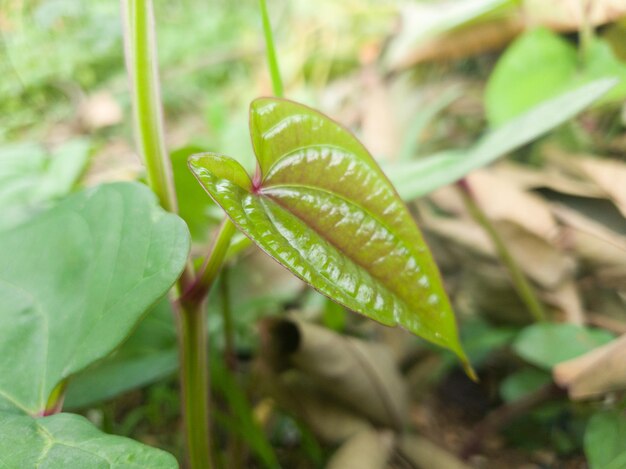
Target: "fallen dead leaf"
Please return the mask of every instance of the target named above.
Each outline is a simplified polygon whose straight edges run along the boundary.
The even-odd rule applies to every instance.
[[[577,161],[578,165],[589,179],[595,183],[604,191],[606,196],[612,199],[623,215],[626,216],[626,164],[616,160],[604,159],[595,159],[585,158],[585,159]]]
[[[553,240],[558,231],[558,225],[546,201],[538,196],[523,190],[508,180],[487,170],[479,170],[471,173],[467,178],[471,190],[478,204],[490,219],[495,220],[509,221],[518,225],[530,233],[549,241]]]
[[[605,393],[626,388],[626,341],[625,335],[605,345],[574,359],[559,364],[553,368],[553,378],[558,385],[567,389],[570,398],[576,400],[589,398],[605,394]]]
[[[540,25],[559,31],[571,31],[578,30],[586,23],[596,26],[615,21],[626,15],[626,3],[622,0],[523,0],[523,10],[529,27]]]
[[[408,411],[408,395],[405,382],[399,371],[391,353],[385,346],[341,335],[327,329],[295,319],[266,319],[261,324],[264,354],[270,365],[277,370],[293,368],[307,377],[327,396],[344,405],[347,409],[367,418],[373,423],[401,430],[406,422]]]
[[[555,288],[545,293],[546,300],[561,311],[563,312],[565,321],[582,326],[585,322],[585,316],[583,306],[577,286],[573,279],[563,283]]]
[[[434,469],[438,468],[445,469],[470,469],[470,467],[456,457],[456,456],[440,447],[423,437],[416,435],[407,434],[400,439],[399,450],[412,464],[416,469]]]
[[[370,428],[356,434],[349,439],[335,452],[326,465],[326,469],[385,469],[390,458],[394,443],[395,438],[393,433],[388,430],[377,430]]]

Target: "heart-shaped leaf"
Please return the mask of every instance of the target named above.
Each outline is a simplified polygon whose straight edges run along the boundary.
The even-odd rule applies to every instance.
[[[171,455],[161,450],[147,446],[127,438],[102,433],[83,417],[65,413],[42,418],[34,418],[18,413],[0,412],[0,468],[38,468],[63,469],[68,467],[79,468],[138,469],[173,469],[178,467],[176,459]]]
[[[351,309],[388,326],[399,325],[428,340],[454,351],[467,366],[467,360],[459,342],[455,320],[437,268],[417,226],[392,186],[369,153],[351,133],[324,115],[305,106],[286,100],[263,98],[252,102],[250,113],[250,128],[259,170],[252,181],[238,161],[216,154],[203,154],[190,158],[190,167],[209,194],[226,212],[237,226],[267,253],[299,277],[327,296]]]
[[[163,212],[150,190],[140,184],[118,183],[87,190],[67,198],[56,206],[12,230],[0,233],[0,361],[0,408],[17,407],[30,414],[40,414],[45,407],[51,393],[59,382],[108,354],[126,338],[145,312],[168,291],[183,269],[189,249],[189,233],[180,217]]]

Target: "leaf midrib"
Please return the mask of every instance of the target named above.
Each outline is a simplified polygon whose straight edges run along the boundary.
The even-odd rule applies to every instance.
[[[390,293],[399,300],[406,311],[418,313],[407,302],[407,300],[394,289],[390,288],[385,281],[371,272],[365,265],[353,258],[348,256],[333,242],[322,233],[310,225],[278,200],[269,194],[264,196],[269,199],[298,219],[323,239],[335,248],[338,252],[343,254],[361,269],[365,271]],[[378,217],[373,216],[371,212],[341,195],[335,193],[327,190],[301,184],[293,185],[282,184],[280,187],[302,187],[334,195],[343,200],[347,203],[360,208],[379,222]],[[405,247],[408,247],[413,256],[419,259],[414,250],[403,238],[397,235],[385,224],[381,223],[396,239],[400,240]],[[420,320],[420,328],[428,331],[431,337],[436,338],[436,334],[424,321]],[[401,321],[394,315],[394,320],[396,324],[401,325]],[[265,192],[261,192],[260,199],[263,199]],[[310,265],[312,272],[317,270]],[[267,208],[264,206],[265,212],[269,215]],[[279,185],[274,185],[270,187],[279,187]],[[324,276],[328,282],[331,280]],[[429,340],[434,342],[434,339]],[[273,220],[272,223],[276,225]]]

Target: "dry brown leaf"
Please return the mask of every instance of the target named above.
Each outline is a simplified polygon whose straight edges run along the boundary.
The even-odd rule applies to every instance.
[[[626,341],[626,334],[613,341],[576,358],[559,364],[553,368],[553,377],[556,383],[560,386],[567,389],[570,398],[575,400],[589,398],[605,394],[605,393],[626,388]]]
[[[411,463],[416,469],[472,469],[453,454],[447,451],[426,439],[417,435],[404,435],[399,444],[399,450]]]
[[[522,189],[528,190],[533,189],[546,188],[560,193],[584,197],[600,197],[603,193],[595,184],[566,176],[558,168],[551,165],[546,166],[538,170],[531,167],[510,161],[503,161],[490,168],[493,175],[500,177]]]
[[[397,131],[398,126],[395,120],[395,112],[391,100],[390,93],[383,78],[376,67],[371,65],[363,68],[361,72],[361,77],[363,84],[361,103],[361,122],[362,140],[364,144],[375,157],[386,160],[390,160],[396,156],[398,152],[400,139]]]
[[[487,52],[497,50],[502,48],[523,31],[524,23],[520,17],[515,16],[507,18],[499,19],[448,32],[436,38],[426,41],[418,46],[392,65],[393,70],[402,70],[420,63],[432,61],[440,61],[455,60],[476,55]]]
[[[500,234],[504,239],[510,251],[524,272],[544,288],[551,289],[556,287],[572,277],[575,267],[575,263],[572,257],[565,254],[544,239],[527,231],[515,224],[508,222],[494,223]],[[472,221],[431,216],[424,216],[424,226],[433,232],[457,244],[470,249],[474,252],[493,259],[497,258],[496,251],[491,241],[482,228]]]
[[[564,313],[565,321],[568,322],[579,325],[583,325],[585,322],[585,316],[581,299],[576,284],[574,280],[570,280],[545,293],[547,301]]]
[[[294,414],[304,421],[311,430],[323,441],[330,444],[339,444],[356,434],[372,427],[367,419],[358,415],[326,394],[317,386],[315,382],[294,369],[285,373],[277,380],[270,391],[282,407]]]
[[[390,458],[394,443],[395,438],[392,432],[388,430],[379,431],[369,428],[353,436],[348,440],[335,452],[326,465],[326,469],[385,469]]]
[[[408,398],[406,385],[389,350],[384,346],[341,335],[319,326],[292,319],[267,319],[262,324],[264,351],[268,361],[277,369],[292,367],[314,382],[321,391],[354,412],[367,418],[374,423],[397,429],[401,429],[406,423],[408,411]]]
[[[518,225],[530,233],[549,241],[558,233],[558,226],[546,202],[538,196],[520,189],[510,181],[494,174],[487,170],[479,170],[471,173],[467,178],[472,192],[477,202],[491,220],[509,221]]]
[[[587,177],[599,186],[605,193],[605,195],[612,199],[623,215],[626,216],[626,164],[616,160],[604,159],[591,159],[587,158],[582,160],[577,161],[578,166],[583,170]]]
[[[520,33],[527,29],[542,26],[561,32],[577,31],[587,22],[596,26],[619,20],[626,15],[626,3],[622,0],[524,0],[520,6],[510,4],[483,17],[474,16],[479,13],[485,14],[489,8],[488,2],[450,1],[431,5],[417,4],[410,4],[400,12],[401,27],[391,45],[387,60],[388,66],[394,70],[402,70],[422,62],[458,59],[489,51],[501,49]],[[480,4],[488,8],[484,12]]]
[[[572,31],[580,29],[586,23],[596,26],[615,21],[626,15],[626,3],[622,0],[524,0],[523,8],[529,27],[540,25],[559,31]]]
[[[626,237],[620,235],[601,224],[591,219],[579,212],[561,204],[552,204],[552,209],[556,216],[566,227],[562,230],[561,243],[563,247],[576,253],[578,257],[587,263],[595,267],[610,266],[621,266],[626,265]]]

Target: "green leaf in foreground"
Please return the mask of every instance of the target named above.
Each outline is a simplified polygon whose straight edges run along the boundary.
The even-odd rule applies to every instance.
[[[0,408],[15,407],[33,415],[42,413],[53,389],[63,380],[107,355],[126,338],[145,312],[166,293],[182,271],[189,248],[189,234],[183,220],[158,208],[155,198],[148,188],[139,184],[122,183],[102,186],[73,195],[56,206],[14,229],[0,234],[0,332]]]
[[[73,468],[140,469],[169,469],[178,468],[178,464],[173,456],[161,450],[147,446],[127,438],[105,434],[101,432],[82,416],[63,413],[48,417],[36,418],[20,414],[0,412],[0,467],[29,469],[40,468],[58,469]]]
[[[411,162],[397,164],[386,168],[386,172],[403,200],[410,200],[424,195],[438,188],[459,180],[474,170],[487,165],[508,153],[530,142],[568,120],[596,101],[618,82],[613,79],[603,79],[595,81],[542,103],[498,128],[488,132],[467,151],[452,150]]]
[[[530,363],[549,370],[558,363],[574,358],[609,342],[614,339],[614,335],[603,330],[590,328],[567,323],[556,324],[552,323],[539,323],[527,327],[522,330],[514,342],[513,347],[516,353]]]
[[[621,469],[626,467],[626,414],[615,412],[601,412],[596,414],[591,418],[585,431],[584,440],[585,452],[591,469]]]
[[[112,398],[129,390],[150,384],[173,374],[178,368],[179,362],[173,312],[168,299],[163,299],[149,312],[132,334],[115,352],[72,377],[69,383],[64,403],[64,409],[84,408],[97,402]]]
[[[191,169],[212,198],[223,208],[237,226],[267,253],[299,277],[327,296],[353,310],[389,326],[399,325],[432,342],[453,350],[467,366],[467,360],[459,342],[455,320],[437,268],[418,228],[392,186],[365,148],[345,129],[327,117],[305,106],[285,100],[262,98],[251,103],[250,128],[259,170],[253,181],[236,160],[216,154],[197,155],[190,160]]]

